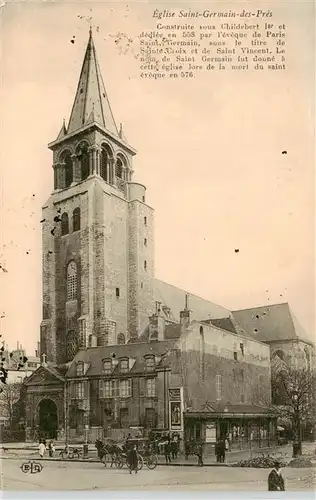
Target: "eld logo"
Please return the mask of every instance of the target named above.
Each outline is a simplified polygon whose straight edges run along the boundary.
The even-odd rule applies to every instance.
[[[41,472],[43,468],[41,464],[33,461],[28,461],[30,462],[24,463],[22,464],[20,468],[21,468],[22,472],[27,473],[35,474]]]

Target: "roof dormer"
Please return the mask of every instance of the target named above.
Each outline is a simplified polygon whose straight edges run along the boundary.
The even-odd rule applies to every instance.
[[[102,369],[104,374],[106,375],[110,375],[112,372],[114,367],[113,364],[113,360],[110,358],[106,358],[102,360]]]
[[[127,357],[123,357],[119,359],[119,367],[120,373],[128,373],[130,368],[129,365],[129,358]]]
[[[155,357],[153,354],[149,354],[144,356],[145,364],[145,370],[148,371],[154,371],[156,367],[156,362]]]

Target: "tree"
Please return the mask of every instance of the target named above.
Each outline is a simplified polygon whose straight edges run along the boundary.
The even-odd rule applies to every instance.
[[[12,427],[14,420],[14,405],[19,401],[22,384],[20,383],[8,383],[3,386],[3,390],[0,396],[0,410],[1,416],[7,418],[8,420],[9,427]]]
[[[274,404],[279,405],[279,410],[280,416],[287,418],[291,421],[294,434],[294,440],[298,444],[296,453],[293,446],[293,454],[301,453],[302,429],[302,424],[310,423],[314,428],[316,421],[315,403],[316,377],[315,369],[303,368],[293,368],[286,365],[282,365],[279,370],[275,370],[272,375],[272,395]]]

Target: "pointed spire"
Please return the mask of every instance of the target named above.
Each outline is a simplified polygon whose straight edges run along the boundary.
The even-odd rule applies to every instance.
[[[57,139],[60,139],[67,135],[67,129],[65,123],[65,119],[63,119],[63,124],[59,133]]]
[[[90,25],[89,34],[89,38],[79,80],[76,94],[69,122],[68,130],[68,134],[81,128],[89,123],[92,116],[94,121],[116,135],[118,135],[118,131],[115,122],[105,88],[97,58],[92,33],[92,28]]]

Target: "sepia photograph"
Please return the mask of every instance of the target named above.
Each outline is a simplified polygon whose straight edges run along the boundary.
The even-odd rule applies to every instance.
[[[39,2],[22,0],[2,2],[0,15],[1,118],[0,329],[0,433],[1,487],[4,499],[13,492],[75,492],[130,491],[240,492],[289,491],[314,495],[316,455],[315,231],[315,10],[314,1],[139,1],[133,2],[109,1]]]

